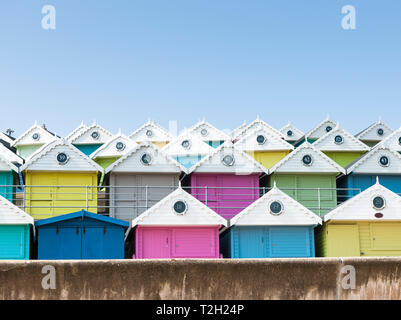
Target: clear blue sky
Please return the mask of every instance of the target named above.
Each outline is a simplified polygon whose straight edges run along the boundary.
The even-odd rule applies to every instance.
[[[17,136],[37,120],[62,136],[84,121],[89,124],[95,119],[106,128],[116,133],[120,127],[127,135],[151,117],[167,128],[168,120],[178,120],[179,128],[188,127],[203,117],[219,128],[234,128],[245,120],[250,123],[257,115],[278,129],[290,120],[302,130],[309,130],[329,114],[345,128],[355,133],[377,120],[379,116],[394,129],[401,125],[401,0],[324,0],[248,0],[83,0],[1,0],[0,5],[0,106],[2,113],[0,129],[14,128]],[[342,30],[341,25],[341,7],[348,4],[356,6],[356,30]],[[46,31],[41,28],[42,8],[46,3],[56,7],[56,30]]]

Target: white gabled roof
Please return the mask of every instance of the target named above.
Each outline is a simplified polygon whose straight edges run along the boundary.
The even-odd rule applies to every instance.
[[[300,130],[294,126],[294,125],[289,122],[288,124],[280,129],[280,131],[285,138],[286,141],[297,141],[303,137],[304,137],[305,134]],[[292,133],[292,135],[288,135],[289,131],[293,132]]]
[[[2,132],[0,132],[0,139],[4,140],[5,141],[11,145],[12,143],[13,145],[14,140],[6,134]]]
[[[232,130],[230,134],[231,138],[234,139],[242,130],[246,128],[247,125],[245,121],[241,124],[241,125]]]
[[[377,182],[376,184],[367,189],[350,199],[344,202],[324,216],[324,221],[335,220],[363,220],[372,221],[395,220],[401,220],[401,197],[395,193],[381,185]],[[378,196],[381,197],[385,200],[385,207],[381,210],[373,207],[373,198]],[[376,212],[384,215],[380,218],[375,217]]]
[[[223,218],[207,206],[179,187],[179,188],[174,191],[132,221],[132,226],[140,225],[169,226],[192,226],[196,225],[201,226],[215,226],[220,225],[227,226],[227,220]],[[183,201],[187,204],[187,209],[185,213],[181,215],[175,213],[173,207],[176,201]]]
[[[285,157],[272,167],[269,171],[270,174],[275,172],[280,173],[341,173],[345,174],[345,170],[338,164],[322,152],[317,149],[311,144],[305,141],[303,144]],[[312,163],[308,166],[303,164],[302,160],[305,155],[308,155],[312,157]]]
[[[314,128],[305,135],[309,138],[316,139],[318,139],[327,133],[326,128],[328,126],[329,126],[333,129],[336,125],[336,123],[329,118],[329,116],[327,116],[327,118],[320,123]]]
[[[172,140],[173,136],[165,129],[153,121],[147,121],[146,123],[129,135],[129,138],[137,142],[151,141],[156,142],[167,142]],[[151,137],[150,135],[148,137],[147,132],[149,129],[152,133]]]
[[[109,141],[113,136],[114,135],[99,125],[95,123],[85,129],[82,130],[76,135],[71,139],[70,138],[69,142],[75,145],[88,144],[103,144]],[[97,139],[93,138],[92,135],[93,132],[98,132],[99,136]]]
[[[379,119],[380,120],[376,122],[371,125],[370,126],[354,136],[357,136],[355,137],[363,141],[381,141],[391,134],[394,130],[385,124]],[[379,136],[378,132],[379,128],[383,130],[383,134]]]
[[[395,151],[401,152],[401,127],[399,128],[393,132],[379,143],[375,146],[372,148],[387,147]]]
[[[111,157],[116,157],[125,155],[129,150],[137,146],[137,143],[123,134],[119,134],[114,136],[114,137],[104,144],[99,148],[93,152],[90,156],[91,159]],[[125,147],[121,150],[117,149],[116,145],[118,144],[116,143],[123,143]]]
[[[103,168],[66,140],[58,139],[43,146],[36,151],[27,159],[25,164],[19,168],[21,172],[25,170],[36,171],[54,171],[97,172],[103,172]],[[60,153],[66,153],[69,159],[65,164],[60,164],[57,160],[57,155]]]
[[[314,142],[314,147],[322,151],[337,151],[341,152],[354,151],[369,151],[370,147],[365,144],[350,133],[344,129],[336,125],[337,126]],[[339,135],[343,138],[343,143],[339,144],[335,144],[335,137]]]
[[[401,155],[396,151],[390,149],[386,147],[379,147],[373,149],[354,162],[347,166],[346,169],[347,174],[353,173],[362,174],[375,174],[379,175],[388,174],[396,174],[401,175]],[[388,165],[380,165],[380,158],[384,156],[389,160]]]
[[[285,150],[294,150],[294,146],[290,144],[279,136],[272,134],[262,126],[255,127],[255,128],[244,136],[238,141],[234,145],[239,149],[245,151],[264,151]],[[256,139],[259,135],[263,135],[267,141],[263,144],[259,144]]]
[[[27,130],[12,143],[11,146],[13,147],[25,145],[42,145],[48,143],[57,139],[57,136],[52,134],[51,133],[40,126],[35,122],[35,124]],[[35,141],[32,136],[35,134],[39,134],[39,138]]]
[[[82,123],[65,137],[66,140],[71,142],[77,136],[88,128],[89,127],[82,122],[80,122]]]
[[[137,144],[133,141],[137,145],[132,148],[123,156],[118,160],[112,164],[106,169],[106,173],[113,171],[114,172],[122,172],[155,173],[177,173],[188,171],[183,166],[150,142],[144,142]],[[151,163],[148,165],[144,165],[141,160],[141,157],[146,153],[151,156]]]
[[[207,155],[213,153],[215,149],[199,138],[197,136],[190,133],[186,130],[177,137],[175,138],[169,143],[162,148],[165,153],[171,156],[184,156],[203,155]],[[182,146],[182,142],[186,140],[190,141],[190,148],[186,149]]]
[[[7,156],[0,152],[0,171],[9,171],[11,170],[18,173],[18,168],[9,160]]]
[[[274,128],[258,117],[255,120],[248,125],[241,129],[237,131],[237,132],[234,138],[238,140],[249,134],[251,132],[256,129],[264,128],[269,134],[270,135],[274,135],[279,137],[284,138],[284,137],[280,131]]]
[[[321,224],[322,222],[321,218],[301,204],[274,186],[271,190],[235,216],[229,221],[229,225],[256,226],[266,225],[267,226],[296,226],[305,225],[305,226]],[[273,215],[270,211],[270,204],[275,201],[281,203],[282,207],[282,213],[278,215]]]
[[[188,132],[197,136],[204,141],[226,141],[231,140],[230,136],[223,132],[204,120],[202,120],[197,123],[188,130]],[[206,130],[206,135],[202,135],[202,130]]]
[[[244,152],[238,149],[233,145],[231,141],[227,141],[220,146],[211,154],[205,157],[192,167],[190,172],[221,173],[249,174],[256,173],[268,173],[268,170],[258,162]],[[222,163],[222,158],[227,155],[231,155],[234,159],[233,164],[228,166]]]
[[[0,142],[0,154],[11,162],[16,163],[22,164],[23,163],[23,159],[2,144]]]
[[[0,225],[18,225],[33,224],[34,220],[32,217],[5,198],[0,195]]]

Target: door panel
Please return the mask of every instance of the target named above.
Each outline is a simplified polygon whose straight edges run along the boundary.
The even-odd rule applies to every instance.
[[[170,233],[168,229],[157,229],[151,228],[149,229],[145,228],[141,230],[142,234],[142,248],[143,254],[142,258],[170,258],[170,244],[171,240],[169,239]]]
[[[24,227],[22,226],[0,225],[0,259],[20,259],[24,258],[25,254],[25,240]]]
[[[269,227],[270,243],[270,257],[308,257],[311,255],[309,229],[302,227]]]
[[[80,227],[59,227],[58,230],[54,227],[50,228],[41,228],[38,235],[38,241],[39,245],[38,250],[38,259],[81,259],[82,233]]]
[[[328,251],[328,257],[339,257],[356,256],[360,256],[359,234],[359,230],[357,225],[328,225],[328,235],[327,239]]]
[[[216,258],[215,230],[208,228],[203,229],[193,228],[178,228],[172,230],[172,240],[173,245],[172,252],[173,252],[172,256],[177,258],[182,257],[191,257]]]
[[[266,246],[268,239],[267,234],[265,234],[264,228],[250,227],[252,228],[242,227],[238,228],[239,250],[239,258],[263,258],[267,257],[266,250]]]
[[[370,223],[371,230],[372,240],[372,249],[377,250],[401,250],[401,223],[391,222],[393,223]]]

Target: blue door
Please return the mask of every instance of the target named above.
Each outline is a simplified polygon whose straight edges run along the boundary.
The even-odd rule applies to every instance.
[[[311,248],[310,229],[307,227],[269,227],[269,257],[311,257]]]
[[[38,259],[81,259],[82,233],[80,227],[52,227],[50,228],[41,228],[38,234]]]
[[[7,200],[12,201],[13,193],[12,195],[13,190],[13,186],[12,188],[13,182],[13,175],[12,171],[8,171],[4,172],[0,172],[0,195],[7,199]]]
[[[124,259],[124,232],[121,231],[121,228],[100,226],[93,226],[89,227],[83,227],[82,244],[82,259]]]
[[[235,258],[266,258],[266,246],[268,239],[268,235],[265,231],[265,227],[241,227],[233,231],[237,234],[234,237],[234,243],[237,243],[238,249],[234,251],[236,252]]]

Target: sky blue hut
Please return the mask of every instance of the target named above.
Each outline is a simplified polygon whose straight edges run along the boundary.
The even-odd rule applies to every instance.
[[[92,213],[83,210],[77,212],[37,221],[34,223],[37,231],[38,259],[48,260],[55,259],[124,259],[124,234],[130,223],[124,221]]]
[[[321,223],[321,218],[289,196],[274,186],[271,190],[237,215],[229,221],[230,228],[221,234],[221,249],[224,258],[274,258],[297,257],[315,257],[314,236],[314,228]]]
[[[34,221],[32,217],[0,195],[0,259],[8,259],[12,260],[29,259],[30,255],[30,249],[33,223]]]
[[[7,199],[7,200],[12,201],[13,197],[14,188],[12,187],[17,183],[18,173],[18,168],[7,158],[5,154],[0,153],[0,195]]]

